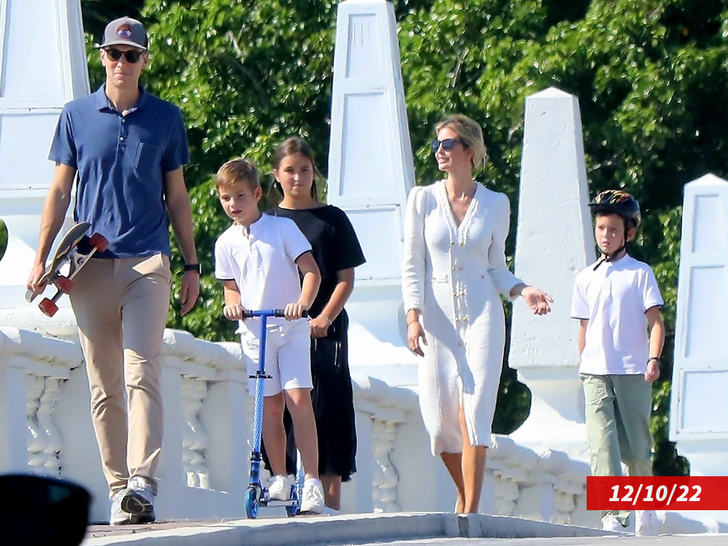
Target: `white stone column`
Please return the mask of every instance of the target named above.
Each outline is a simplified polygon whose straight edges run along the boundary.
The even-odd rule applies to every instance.
[[[728,322],[725,311],[725,301],[728,296],[728,182],[711,174],[707,174],[685,186],[679,272],[676,327],[670,420],[670,440],[677,443],[678,452],[689,460],[692,476],[728,476],[728,359]],[[686,517],[693,518],[702,516],[728,522],[728,512],[695,513],[686,511]]]
[[[417,383],[415,357],[407,350],[400,289],[403,242],[404,207],[408,191],[414,186],[414,169],[405,106],[393,4],[382,0],[346,0],[338,5],[333,79],[328,191],[328,202],[344,210],[353,224],[368,262],[357,269],[355,291],[346,307],[351,317],[350,344],[350,365],[358,372],[385,380],[391,385],[412,385]]]
[[[28,471],[28,452],[25,440],[27,436],[25,375],[24,367],[12,364],[9,358],[1,357],[0,362],[0,472],[21,472]]]
[[[0,100],[0,217],[6,223],[8,231],[8,245],[0,266],[0,324],[32,329],[41,326],[45,331],[63,334],[72,333],[75,325],[67,298],[60,300],[61,309],[53,320],[48,319],[35,307],[24,302],[25,284],[35,255],[43,203],[53,175],[53,164],[47,158],[56,123],[63,105],[74,98],[88,94],[89,86],[79,0],[2,0],[0,5],[0,81],[3,85]],[[70,212],[64,230],[71,224]]]
[[[591,227],[587,204],[589,199],[585,167],[580,116],[577,98],[553,87],[526,98],[524,142],[519,199],[515,270],[517,276],[549,293],[555,299],[551,314],[544,317],[534,316],[522,299],[514,304],[509,362],[533,394],[530,418],[510,436],[522,445],[534,448],[543,447],[564,451],[578,459],[587,459],[582,389],[578,378],[577,321],[570,318],[570,305],[575,274],[595,260]]]

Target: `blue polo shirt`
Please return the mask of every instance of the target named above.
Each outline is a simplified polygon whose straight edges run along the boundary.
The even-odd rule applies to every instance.
[[[114,108],[108,99],[103,85],[97,92],[66,104],[61,113],[49,156],[49,160],[78,169],[74,221],[91,223],[91,233],[100,233],[109,240],[108,250],[96,256],[107,258],[121,258],[150,256],[158,253],[171,254],[168,227],[168,221],[164,198],[164,174],[175,170],[189,162],[189,152],[181,112],[176,106],[149,93],[140,87],[141,94],[135,106],[124,116]]]

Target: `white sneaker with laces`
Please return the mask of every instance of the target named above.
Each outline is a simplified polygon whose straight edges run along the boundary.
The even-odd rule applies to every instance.
[[[145,478],[138,476],[134,476],[128,481],[126,492],[122,499],[120,505],[122,510],[130,514],[130,519],[131,523],[153,523],[156,519],[154,508],[154,495],[152,487]]]
[[[635,510],[635,536],[658,536],[658,521],[656,513],[654,510]]]
[[[613,515],[608,514],[602,518],[602,530],[611,532],[620,533],[624,532],[624,528],[618,518]]]
[[[279,500],[284,501],[289,500],[290,496],[291,486],[292,484],[289,476],[279,475],[274,475],[268,482],[268,487],[267,487],[270,500]]]
[[[322,514],[324,511],[324,501],[323,488],[319,479],[310,479],[305,481],[302,494],[302,499],[300,511],[301,513],[310,514]]]
[[[130,514],[122,510],[121,505],[122,498],[126,495],[126,489],[123,489],[116,492],[111,498],[111,507],[109,523],[111,525],[123,525],[131,523]]]

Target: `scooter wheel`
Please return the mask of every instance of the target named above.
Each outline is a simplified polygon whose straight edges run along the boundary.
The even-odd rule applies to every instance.
[[[256,487],[251,485],[247,489],[245,495],[245,507],[246,517],[249,519],[254,519],[257,517],[259,506],[259,493]]]
[[[299,506],[295,505],[291,506],[287,506],[285,507],[287,516],[290,518],[295,517],[299,512]]]
[[[294,517],[299,514],[300,510],[300,499],[298,493],[298,489],[296,485],[292,485],[290,492],[290,499],[297,502],[293,505],[289,505],[285,507],[286,513],[288,517]]]
[[[56,313],[58,309],[57,305],[51,300],[45,297],[39,304],[39,308],[45,315],[49,317],[53,317]]]
[[[98,233],[96,233],[91,236],[89,243],[96,248],[97,252],[102,252],[106,250],[110,242],[102,235]]]
[[[70,293],[74,286],[73,281],[67,277],[60,276],[53,282],[61,291],[67,294]]]

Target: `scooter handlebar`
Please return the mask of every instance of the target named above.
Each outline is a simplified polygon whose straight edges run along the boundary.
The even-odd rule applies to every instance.
[[[249,310],[247,309],[243,311],[243,319],[249,318],[266,316],[267,317],[284,317],[285,309],[258,310]],[[302,314],[302,318],[306,318],[309,316],[309,312],[305,309]]]

